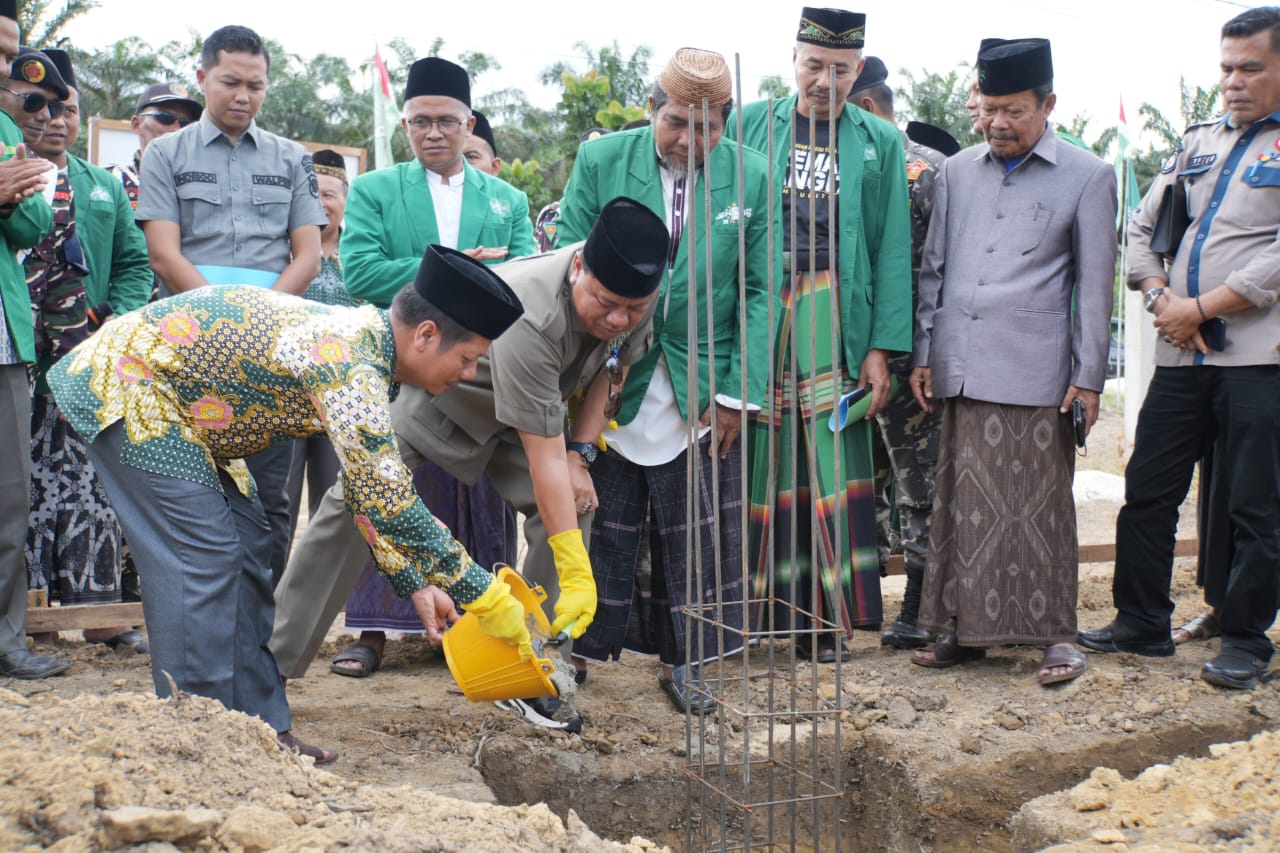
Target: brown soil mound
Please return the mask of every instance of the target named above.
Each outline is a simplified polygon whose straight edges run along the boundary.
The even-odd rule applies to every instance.
[[[29,696],[0,689],[0,763],[5,805],[0,811],[0,850],[51,848],[62,851],[108,849],[159,842],[202,851],[328,850],[343,847],[384,851],[545,851],[559,853],[653,851],[657,846],[638,838],[624,845],[601,839],[571,813],[564,822],[545,805],[507,807],[451,799],[409,786],[391,788],[351,783],[277,747],[273,731],[259,720],[227,710],[215,701],[189,695],[168,701],[134,693],[61,699],[48,694]]]
[[[1179,758],[1170,765],[1156,764],[1128,782],[1117,771],[1104,767],[1095,769],[1086,781],[1064,792],[1038,798],[1023,806],[1013,820],[1015,845],[1021,849],[1037,849],[1052,840],[1067,840],[1071,842],[1050,848],[1055,853],[1125,849],[1147,853],[1182,851],[1275,851],[1280,845],[1280,732],[1261,732],[1248,741],[1211,745],[1209,758]]]

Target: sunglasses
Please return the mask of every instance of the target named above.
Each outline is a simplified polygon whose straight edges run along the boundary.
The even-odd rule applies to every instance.
[[[30,114],[38,113],[47,107],[52,118],[56,118],[62,115],[66,108],[65,104],[60,101],[48,98],[40,93],[20,93],[6,86],[0,85],[0,89],[21,98],[23,111]]]
[[[614,347],[610,355],[605,362],[604,366],[609,375],[610,380],[608,396],[604,412],[606,419],[611,420],[616,418],[621,408],[623,379],[618,347]]]
[[[166,126],[171,126],[176,123],[183,129],[192,123],[191,119],[182,118],[173,113],[165,111],[153,111],[138,114],[139,117],[152,117],[158,122]]]

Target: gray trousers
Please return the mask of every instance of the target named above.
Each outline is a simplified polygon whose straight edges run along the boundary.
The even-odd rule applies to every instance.
[[[0,455],[0,608],[4,609],[0,622],[0,655],[26,648],[25,622],[27,599],[27,574],[25,551],[30,504],[31,458],[30,452],[31,392],[26,364],[0,364],[0,435],[11,436],[3,441],[5,448]]]
[[[270,646],[281,672],[287,678],[301,678],[323,642],[325,634],[358,581],[370,552],[344,505],[340,480],[324,497],[292,555],[283,578],[276,588],[276,618]],[[546,531],[537,509],[527,456],[514,435],[498,439],[484,470],[501,496],[526,518],[524,529],[528,548],[522,572],[527,579],[544,587],[548,597],[543,606],[549,616],[559,593],[558,579]],[[400,405],[393,407],[397,443],[402,459],[411,472],[428,459],[465,482],[468,478],[458,469],[474,456],[456,440],[444,440],[426,423],[412,416],[412,406]],[[592,517],[589,513],[577,519],[588,544]],[[404,388],[401,402],[413,401],[416,389]]]
[[[294,463],[296,439],[278,443],[259,453],[246,457],[245,462],[254,480],[258,493],[258,499],[267,521],[270,532],[268,562],[273,586],[278,583],[287,563],[291,544],[294,517],[296,510],[290,499],[289,484]]]
[[[226,707],[259,717],[279,732],[291,729],[290,714],[279,672],[267,646],[274,621],[270,566],[271,529],[260,502],[246,500],[227,474],[219,474],[225,495],[200,483],[142,470],[122,462],[119,455],[125,438],[123,424],[118,422],[101,432],[88,449],[127,539],[144,588],[143,609],[150,641],[153,680],[158,697],[171,694],[166,672],[180,690],[220,700]]]

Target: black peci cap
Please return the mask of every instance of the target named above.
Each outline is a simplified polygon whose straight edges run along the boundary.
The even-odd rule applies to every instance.
[[[407,102],[410,98],[427,95],[447,96],[459,100],[470,108],[471,102],[469,77],[466,70],[460,66],[438,57],[428,57],[415,62],[410,66],[406,82],[403,100]]]
[[[864,45],[866,15],[840,9],[804,7],[796,40],[821,46],[842,49],[861,49]]]
[[[946,157],[950,157],[961,150],[961,145],[950,133],[939,127],[925,122],[911,121],[906,126],[906,134],[909,139],[916,143],[937,151]]]
[[[609,291],[624,298],[638,299],[652,294],[661,283],[669,250],[669,233],[663,220],[641,203],[626,197],[617,197],[604,206],[590,232],[582,250],[584,263],[597,280]]]
[[[495,339],[510,327],[523,313],[522,303],[511,288],[481,262],[461,252],[438,245],[428,245],[413,284],[419,294],[468,331],[487,339]]]
[[[67,51],[59,48],[46,48],[43,52],[53,61],[66,85],[73,88],[78,88],[70,55]]]
[[[888,75],[887,68],[882,60],[875,56],[865,56],[862,71],[858,76],[850,92],[850,96],[865,89],[885,83]]]
[[[1050,41],[1043,38],[1028,38],[1012,40],[986,39],[978,55],[978,82],[980,91],[987,95],[1006,95],[1033,89],[1046,84],[1052,84],[1053,71]]]
[[[491,149],[494,157],[498,157],[498,151],[492,129],[486,116],[481,112],[473,109],[472,114],[476,120],[472,131],[472,135],[477,136],[487,142]]]

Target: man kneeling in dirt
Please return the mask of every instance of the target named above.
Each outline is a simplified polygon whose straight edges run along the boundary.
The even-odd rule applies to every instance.
[[[463,482],[473,483],[486,473],[499,494],[527,518],[525,530],[529,548],[522,568],[529,579],[545,587],[556,608],[552,630],[579,637],[589,625],[596,609],[596,589],[584,539],[597,502],[589,471],[571,446],[596,440],[605,429],[608,398],[620,399],[623,370],[642,356],[649,346],[655,293],[663,275],[669,240],[664,221],[638,202],[620,196],[604,206],[585,242],[547,254],[510,261],[495,268],[525,303],[526,313],[481,361],[476,377],[439,396],[407,390],[393,406],[396,434],[404,461],[412,468],[429,459]],[[276,623],[270,646],[285,677],[300,677],[316,654],[326,632],[359,577],[370,546],[377,552],[378,542],[342,515],[342,483],[329,491],[290,560],[276,591]],[[573,731],[582,727],[577,717],[564,720],[555,697],[505,702],[502,706],[534,724]],[[570,430],[566,429],[566,401],[578,391],[585,391]],[[421,611],[429,640],[438,643],[441,628],[430,611]]]
[[[280,441],[327,433],[339,457],[348,510],[370,541],[379,567],[401,596],[411,596],[419,612],[455,616],[454,601],[478,615],[482,629],[533,654],[522,605],[467,554],[417,497],[395,441],[390,406],[402,383],[438,394],[475,375],[479,357],[524,311],[518,296],[483,265],[451,249],[430,246],[413,281],[396,295],[389,312],[372,307],[337,308],[256,287],[210,286],[172,297],[115,319],[57,364],[47,376],[60,408],[84,440],[130,545],[145,588],[143,607],[150,638],[154,687],[161,698],[176,689],[217,699],[229,708],[259,717],[277,730],[280,744],[328,764],[338,753],[301,743],[294,736],[280,672],[267,645],[273,625],[270,528],[243,458]]]

